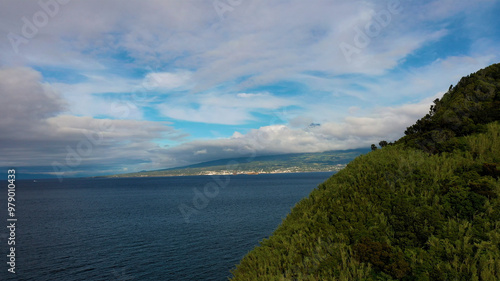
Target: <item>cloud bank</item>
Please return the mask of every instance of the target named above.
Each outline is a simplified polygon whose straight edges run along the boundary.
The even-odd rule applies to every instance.
[[[1,166],[28,166],[47,173],[54,173],[53,163],[70,168],[67,174],[86,175],[171,167],[222,158],[297,152],[308,152],[363,147],[381,140],[392,141],[400,137],[405,128],[427,112],[432,100],[440,95],[461,77],[500,60],[497,50],[500,39],[497,29],[500,4],[496,1],[436,1],[397,1],[298,0],[276,1],[253,0],[231,1],[139,1],[53,0],[27,1],[5,0],[0,11],[0,93],[4,101],[0,105],[0,138]],[[91,149],[84,150],[87,142],[91,142]],[[74,153],[85,155],[74,160]],[[100,141],[94,145],[90,136]]]

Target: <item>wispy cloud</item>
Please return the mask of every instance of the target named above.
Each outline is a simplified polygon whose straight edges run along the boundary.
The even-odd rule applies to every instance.
[[[174,119],[195,122],[233,125],[244,124],[250,121],[258,119],[251,113],[264,113],[284,107],[298,104],[291,98],[277,97],[267,92],[259,93],[240,93],[234,94],[216,93],[215,92],[203,94],[185,94],[167,99],[168,100],[157,107],[163,115]]]
[[[188,71],[179,71],[177,72],[159,72],[149,73],[146,75],[144,83],[153,89],[164,90],[184,90],[194,86],[194,82],[192,78],[192,74]]]

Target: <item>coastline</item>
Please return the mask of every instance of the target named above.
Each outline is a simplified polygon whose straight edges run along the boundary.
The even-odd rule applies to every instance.
[[[166,177],[173,177],[196,176],[230,176],[249,175],[253,176],[258,175],[283,174],[288,174],[311,173],[320,173],[337,172],[343,169],[347,165],[342,165],[341,168],[339,164],[339,167],[335,169],[331,169],[323,170],[325,169],[311,170],[282,171],[257,172],[247,171],[232,172],[226,171],[221,171],[219,172],[215,171],[211,171],[196,173],[182,173],[176,174],[174,173],[156,174],[134,173],[117,175],[103,176],[95,176],[89,178],[143,178]]]

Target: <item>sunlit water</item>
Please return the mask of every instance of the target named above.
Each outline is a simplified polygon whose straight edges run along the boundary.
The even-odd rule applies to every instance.
[[[16,214],[18,219],[16,231],[16,275],[7,272],[7,193],[7,183],[0,197],[3,226],[0,235],[0,247],[3,258],[0,274],[0,280],[32,280],[36,281],[53,280],[226,280],[235,264],[262,239],[269,236],[296,203],[307,195],[333,173],[303,173],[299,174],[242,175],[219,178],[223,183],[229,181],[226,187],[217,189],[213,183],[207,191],[211,198],[193,200],[195,194],[194,187],[202,193],[208,182],[218,183],[210,176],[186,177],[107,179],[65,179],[61,184],[58,180],[17,181]],[[189,217],[189,223],[179,209],[180,203],[193,209],[204,207]]]

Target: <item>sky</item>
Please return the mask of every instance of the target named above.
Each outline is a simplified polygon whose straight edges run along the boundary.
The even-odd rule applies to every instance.
[[[32,1],[2,0],[0,14],[0,167],[15,168],[25,177],[56,176],[60,178],[113,174],[175,167],[217,159],[289,153],[365,148],[382,140],[393,141],[401,137],[405,129],[427,113],[433,100],[442,95],[463,76],[500,61],[500,0],[357,1],[345,0],[197,0],[147,1],[46,0]]]

